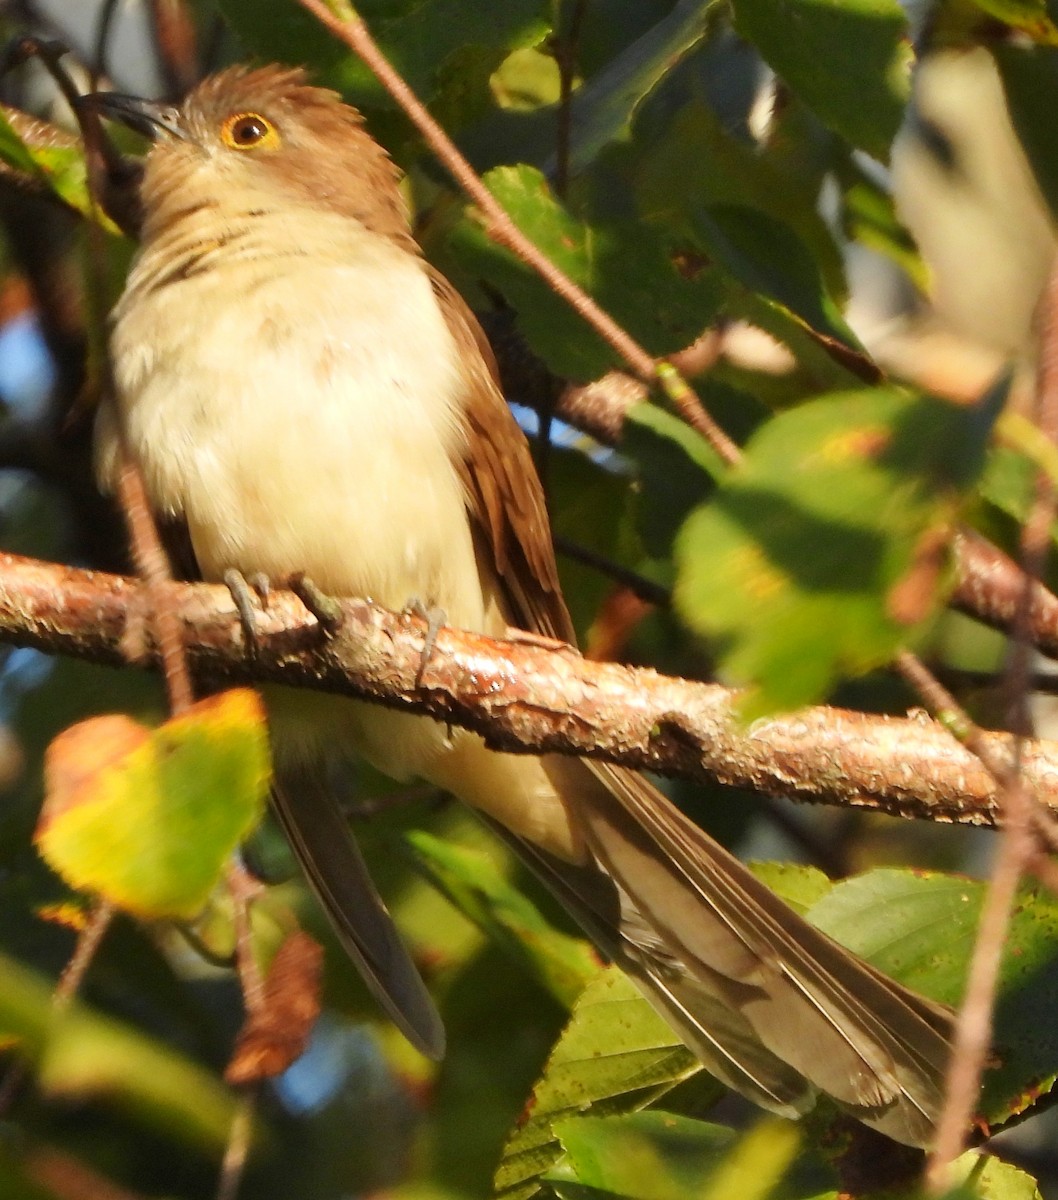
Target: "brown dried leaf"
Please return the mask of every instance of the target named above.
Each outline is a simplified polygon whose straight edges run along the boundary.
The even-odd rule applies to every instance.
[[[302,1054],[320,1012],[320,984],[323,960],[323,950],[313,938],[301,931],[296,931],[283,942],[273,960],[264,982],[262,1003],[257,1011],[249,1014],[238,1037],[232,1057],[225,1072],[225,1081],[233,1085],[248,1085],[279,1075]]]

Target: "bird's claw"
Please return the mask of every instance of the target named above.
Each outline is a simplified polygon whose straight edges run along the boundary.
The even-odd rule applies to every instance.
[[[257,572],[248,579],[237,568],[230,568],[224,572],[223,581],[231,596],[237,612],[249,658],[257,658],[260,651],[260,642],[257,630],[256,618],[257,606],[267,609],[270,586],[267,577]]]
[[[446,622],[446,612],[437,605],[428,604],[416,595],[408,600],[403,611],[423,619],[427,625],[423,647],[415,677],[415,688],[420,686],[434,651],[440,629]]]
[[[327,638],[333,637],[339,632],[344,620],[344,614],[340,602],[324,592],[308,577],[301,572],[290,578],[288,582],[289,587],[319,624],[321,630]]]

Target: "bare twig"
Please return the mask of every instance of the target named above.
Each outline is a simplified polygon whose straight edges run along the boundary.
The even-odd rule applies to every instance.
[[[927,1185],[934,1196],[943,1193],[949,1185],[949,1167],[965,1146],[990,1045],[997,982],[1007,933],[1021,877],[1039,852],[1039,827],[1050,823],[1038,814],[1035,791],[1023,768],[1023,752],[1033,731],[1028,704],[1028,686],[1031,668],[1031,631],[1034,581],[1043,574],[1056,507],[1056,489],[1045,471],[1038,472],[1035,502],[1021,532],[1023,580],[1015,614],[1008,680],[1012,725],[1016,732],[1012,757],[1006,767],[990,767],[1000,788],[1004,833],[983,905],[963,1003],[958,1014],[945,1101],[927,1171]],[[1037,428],[1053,443],[1058,443],[1058,259],[1054,261],[1041,307],[1042,321],[1035,402]]]
[[[146,585],[150,611],[153,615],[156,640],[160,649],[171,710],[174,714],[186,710],[193,701],[193,692],[183,646],[181,629],[170,602],[171,570],[151,514],[139,468],[126,458],[121,466],[118,477],[118,491],[128,527],[134,562]]]
[[[567,28],[552,37],[551,51],[559,72],[560,95],[557,107],[555,169],[554,178],[556,195],[565,199],[569,181],[573,86],[577,64],[580,32],[587,5],[587,0],[573,0]]]
[[[176,98],[182,97],[196,83],[198,76],[197,53],[195,26],[185,0],[150,0],[149,8],[158,60],[164,78],[167,95]]]
[[[235,1200],[241,1183],[252,1142],[256,1094],[252,1091],[245,1091],[240,1098],[232,1123],[218,1180],[216,1200]]]
[[[19,1156],[19,1164],[27,1179],[44,1190],[47,1196],[60,1200],[146,1200],[142,1193],[132,1191],[103,1176],[91,1166],[63,1150],[38,1142],[29,1144]]]
[[[646,603],[668,608],[671,603],[671,593],[669,589],[587,547],[562,536],[555,536],[555,547],[559,554],[591,568],[600,574],[627,588]]]
[[[73,952],[62,972],[51,996],[52,1009],[57,1015],[66,1010],[72,1002],[80,988],[97,951],[115,916],[114,906],[107,901],[97,901],[90,911],[85,925],[80,932]],[[25,1079],[28,1068],[24,1059],[11,1065],[0,1087],[0,1115],[6,1114]]]

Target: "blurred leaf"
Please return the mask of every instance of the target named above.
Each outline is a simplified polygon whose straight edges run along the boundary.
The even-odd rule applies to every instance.
[[[523,232],[653,354],[671,352],[689,344],[709,322],[722,297],[713,273],[701,270],[694,279],[680,273],[655,235],[642,225],[625,222],[594,226],[577,221],[555,201],[542,174],[528,166],[500,167],[488,173],[484,182]],[[557,374],[590,381],[614,365],[619,359],[539,276],[509,252],[491,242],[478,222],[467,216],[453,232],[453,247],[465,266],[500,291],[519,314],[521,328],[531,345]]]
[[[732,307],[797,351],[805,337],[816,345],[849,375],[874,383],[879,373],[829,295],[815,260],[788,226],[753,208],[723,205],[700,208],[693,221],[694,231],[711,260],[723,269],[733,284],[749,293],[748,303],[735,300]]]
[[[675,597],[679,612],[695,631],[718,642],[727,678],[753,687],[742,708],[744,716],[815,702],[841,677],[858,675],[882,664],[925,627],[943,599],[947,580],[946,545],[964,492],[979,473],[994,407],[962,407],[888,387],[822,397],[772,419],[750,440],[743,462],[728,474],[713,500],[692,513],[677,542],[679,573]]]
[[[524,895],[508,883],[488,856],[458,846],[421,831],[413,831],[407,835],[420,864],[432,881],[453,904],[499,945],[529,968],[561,1004],[570,1006],[588,983],[598,975],[600,969],[598,957],[588,943],[553,929]]]
[[[681,0],[666,13],[659,5],[651,23],[629,42],[619,35],[651,18],[647,0],[638,0],[640,10],[633,16],[624,12],[621,27],[604,31],[622,42],[613,58],[599,64],[599,70],[590,72],[591,44],[608,17],[598,2],[592,4],[591,19],[581,23],[577,40],[578,64],[590,76],[572,93],[569,153],[570,174],[575,176],[587,170],[605,147],[627,135],[637,109],[702,41],[714,0]],[[555,148],[559,110],[556,104],[526,112],[497,112],[469,131],[464,147],[482,172],[503,163],[519,162],[541,166],[549,177],[557,171]],[[614,8],[612,0],[605,7]]]
[[[577,92],[573,100],[570,163],[571,174],[578,174],[591,163],[603,147],[626,131],[637,107],[643,99],[683,58],[705,35],[708,15],[716,0],[679,0],[670,12],[608,64],[604,69]]]
[[[1037,479],[1041,471],[1054,479],[1055,453],[1053,444],[1021,414],[1008,409],[1001,416],[996,428],[994,444],[990,447],[985,468],[978,490],[982,498],[1019,525],[1028,518],[1036,498]],[[1006,376],[990,391],[1003,400],[1007,396],[1010,378]],[[1052,541],[1058,540],[1058,523],[1051,523],[1050,534]]]
[[[989,45],[1001,78],[1012,122],[1042,195],[1049,207],[1053,219],[1058,214],[1058,136],[1053,119],[1054,98],[1058,92],[1058,49],[1051,46],[1029,46],[996,42]]]
[[[834,885],[827,875],[818,868],[801,864],[778,862],[751,862],[749,867],[755,875],[797,912],[803,914],[825,896]]]
[[[502,4],[468,6],[465,0],[390,0],[369,18],[371,32],[389,61],[417,95],[451,131],[493,103],[488,80],[511,51],[540,44],[550,30],[549,8],[544,0],[507,0]],[[345,93],[355,103],[373,108],[391,108],[394,103],[364,63],[306,12],[288,0],[220,0],[222,11],[246,47],[262,60],[312,66],[314,78]]]
[[[701,1200],[764,1200],[774,1191],[800,1147],[802,1134],[796,1123],[765,1118],[739,1137],[732,1129],[664,1112],[650,1111],[606,1118],[580,1117],[562,1119],[555,1126],[567,1159],[548,1176],[560,1196],[582,1196],[562,1186],[571,1179],[598,1192],[643,1200],[684,1200],[691,1195]]]
[[[621,452],[635,461],[642,485],[635,497],[636,524],[648,553],[655,557],[669,557],[676,534],[690,511],[708,497],[725,468],[715,451],[685,421],[654,404],[640,403],[627,412],[622,429]]]
[[[955,1192],[945,1194],[942,1200],[1020,1200],[1042,1200],[1041,1194],[1035,1181],[1026,1173],[1014,1165],[981,1151],[967,1151],[951,1165],[952,1178],[960,1181]]]
[[[1033,42],[1048,46],[1058,46],[1058,28],[1055,24],[1047,0],[974,0],[977,6],[986,13],[1009,27],[1027,35]]]
[[[837,884],[808,912],[812,923],[916,991],[954,1006],[960,1003],[986,885],[957,877],[899,870],[875,870]],[[1000,974],[993,1044],[999,1063],[986,1074],[979,1113],[994,1128],[1025,1109],[1052,1090],[1058,1071],[1058,1031],[1050,1017],[1058,1003],[1058,899],[1041,884],[1028,884],[1021,889],[1008,932]]]
[[[692,1055],[642,997],[632,982],[616,968],[610,968],[584,990],[573,1011],[572,1018],[556,1045],[527,1106],[525,1118],[509,1138],[496,1172],[495,1187],[504,1200],[520,1200],[536,1193],[541,1185],[540,1176],[554,1165],[562,1153],[551,1125],[561,1117],[590,1112],[596,1116],[637,1110],[701,1069]]]
[[[620,565],[634,566],[640,549],[626,515],[631,501],[632,485],[627,473],[613,468],[613,455],[591,444],[583,449],[560,450],[553,445],[542,464],[546,478],[545,485],[553,514],[553,533]],[[603,572],[560,553],[559,568],[563,594],[582,644],[614,584]]]
[[[1023,521],[1027,516],[1034,497],[1037,474],[1037,467],[1021,453],[1008,446],[998,445],[990,449],[985,470],[980,485],[980,491],[983,498],[1017,521]],[[1052,528],[1051,535],[1053,539],[1058,534],[1058,530]]]
[[[111,232],[118,232],[109,219],[93,206],[88,193],[85,160],[80,146],[67,146],[56,144],[48,146],[29,146],[17,133],[4,111],[0,106],[0,160],[30,177],[43,179],[61,200],[82,215],[92,216]]]
[[[432,1130],[435,1143],[432,1177],[442,1184],[460,1187],[469,1198],[485,1195],[508,1131],[516,1124],[545,1061],[569,1016],[567,1007],[557,1002],[521,969],[513,969],[500,946],[488,941],[481,954],[467,964],[445,992],[442,1009],[448,1034],[448,1052],[429,1094],[436,1107]]]
[[[153,731],[121,715],[94,718],[65,730],[52,743],[46,755],[46,800],[36,838],[38,848],[51,867],[74,888],[91,891],[140,916],[192,916],[203,907],[236,845],[261,816],[267,796],[270,774],[263,707],[255,691],[239,689],[211,697]]]
[[[350,50],[303,8],[286,0],[218,0],[220,11],[246,50],[263,61],[289,64],[295,66],[310,65],[315,73],[322,73],[350,55]]]
[[[906,17],[897,0],[826,0],[822,3],[803,0],[734,0],[735,25],[741,35],[754,44],[780,77],[823,122],[853,144],[884,161],[901,122],[908,95],[911,59],[906,30]]]
[[[219,1155],[224,1148],[235,1111],[235,1097],[207,1071],[170,1049],[76,1002],[61,1015],[54,1014],[49,983],[14,960],[0,954],[0,1035],[17,1039],[19,1053],[34,1063],[38,1087],[44,1096],[69,1102],[97,1098],[121,1109],[134,1122],[154,1128],[201,1151]]]
[[[756,147],[726,132],[716,114],[700,102],[691,101],[678,112],[661,139],[634,147],[640,156],[632,180],[637,206],[645,220],[679,238],[693,237],[695,215],[703,208],[749,208],[791,229],[808,250],[829,294],[838,302],[844,302],[846,290],[843,258],[832,233],[818,212],[818,191],[791,179],[774,157],[763,157]]]
[[[738,1137],[732,1129],[664,1112],[652,1111],[609,1117],[572,1117],[556,1121],[554,1127],[567,1159],[547,1177],[557,1185],[558,1194],[563,1195],[562,1183],[570,1179],[598,1191],[648,1200],[685,1200],[690,1195],[701,1196],[706,1179]]]
[[[845,191],[842,218],[847,235],[860,244],[886,257],[900,268],[923,295],[929,292],[929,273],[913,240],[896,214],[894,200],[889,190],[862,171],[851,161],[844,180]]]
[[[553,57],[536,48],[521,48],[510,53],[493,74],[489,84],[501,108],[510,108],[519,111],[531,111],[557,102],[561,86],[559,69]]]
[[[16,1155],[5,1139],[0,1145],[0,1194],[11,1200],[63,1200],[55,1192],[40,1182],[31,1182],[26,1172],[19,1163],[20,1155]]]

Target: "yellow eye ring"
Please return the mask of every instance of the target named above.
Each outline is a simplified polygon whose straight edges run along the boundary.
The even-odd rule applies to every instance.
[[[280,140],[278,131],[272,122],[257,112],[238,112],[227,117],[221,127],[220,135],[225,145],[232,149],[240,151],[278,147]]]

